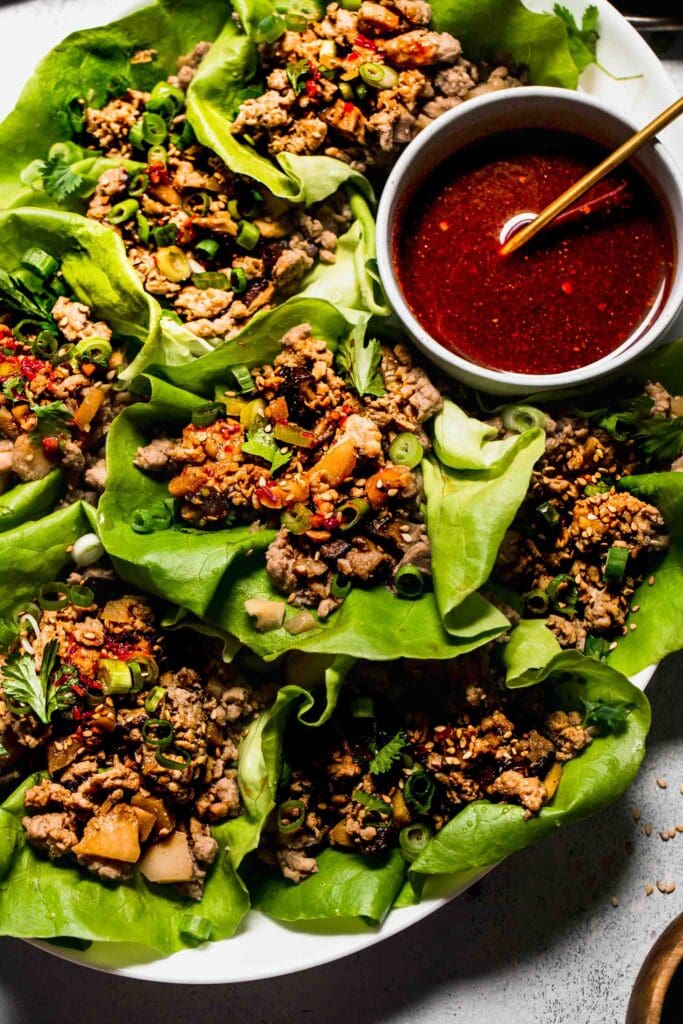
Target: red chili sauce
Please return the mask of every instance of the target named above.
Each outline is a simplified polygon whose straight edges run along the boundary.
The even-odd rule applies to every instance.
[[[580,201],[576,210],[510,256],[500,256],[502,230],[512,217],[527,212],[536,214],[603,159],[607,151],[582,137],[560,132],[534,131],[507,133],[468,148],[442,164],[407,204],[398,219],[393,242],[393,255],[404,297],[417,320],[442,346],[486,368],[523,373],[557,373],[589,364],[617,349],[625,340],[650,323],[666,299],[674,265],[674,245],[667,217],[648,184],[630,169],[602,181]],[[601,201],[585,213],[586,204],[618,189],[616,202]]]

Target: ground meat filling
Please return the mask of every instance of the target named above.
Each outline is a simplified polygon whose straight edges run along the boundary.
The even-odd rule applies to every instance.
[[[95,502],[104,485],[103,473],[104,439],[112,420],[128,401],[128,394],[115,389],[114,384],[125,359],[123,349],[114,347],[111,330],[105,322],[95,320],[87,306],[63,295],[49,302],[50,313],[35,322],[7,312],[0,324],[0,494],[16,484],[40,481],[58,466],[63,470],[68,484],[67,499],[72,501],[82,498]]]
[[[580,712],[553,708],[542,688],[519,691],[506,690],[494,653],[485,651],[447,663],[411,663],[377,666],[366,663],[356,669],[332,726],[305,732],[293,726],[286,745],[290,773],[279,794],[280,803],[266,831],[259,854],[266,862],[278,866],[284,876],[297,883],[317,870],[315,856],[327,845],[370,855],[398,846],[403,829],[419,824],[435,833],[475,799],[519,805],[526,819],[536,814],[555,794],[564,764],[590,745],[597,727],[586,725]]]
[[[150,146],[138,135],[153,117],[160,121],[153,94],[130,89],[100,109],[86,108],[83,144],[113,159],[132,158],[144,162],[136,175],[118,167],[107,169],[101,176],[89,206],[88,216],[112,227],[122,236],[128,255],[146,290],[173,311],[199,339],[228,338],[241,330],[258,311],[268,309],[299,291],[306,275],[317,265],[335,263],[338,238],[350,225],[352,214],[344,192],[306,209],[285,203],[248,179],[234,175],[218,157],[197,142],[186,119],[184,92],[210,45],[203,42],[181,60],[179,73],[166,84],[177,110],[162,130],[164,146]],[[147,61],[153,60],[153,51],[143,54]]]
[[[218,849],[209,826],[240,814],[237,768],[238,745],[247,725],[273,696],[270,687],[253,690],[235,667],[225,666],[217,650],[194,656],[194,667],[187,667],[187,651],[162,642],[154,612],[145,598],[124,594],[106,599],[112,581],[97,579],[101,593],[88,607],[70,602],[56,611],[44,611],[38,623],[38,636],[28,622],[21,649],[0,670],[0,739],[6,752],[0,760],[4,780],[19,768],[46,770],[46,776],[26,791],[23,825],[29,842],[54,859],[70,856],[85,870],[111,882],[129,879],[137,867],[149,881],[177,885],[186,896],[200,900],[206,875]],[[13,682],[3,674],[20,657],[38,667],[50,656],[55,658],[50,678],[58,708],[46,726],[32,713],[18,713],[6,698]]]
[[[524,73],[502,63],[496,66],[477,65],[463,57],[460,43],[451,34],[430,30],[432,8],[423,0],[363,0],[358,11],[349,11],[335,2],[327,5],[323,19],[309,22],[301,31],[286,30],[275,42],[260,46],[261,62],[265,72],[267,89],[261,96],[244,99],[231,130],[253,142],[267,153],[323,154],[349,162],[358,170],[392,165],[401,149],[436,117],[466,100],[490,92],[523,85]]]
[[[341,372],[325,342],[315,338],[308,324],[291,329],[281,340],[281,350],[272,364],[251,371],[254,387],[247,400],[230,392],[226,394],[226,414],[207,426],[187,425],[180,439],[156,438],[136,453],[136,466],[147,472],[170,474],[169,492],[180,504],[182,518],[201,528],[256,522],[281,529],[266,553],[266,568],[275,586],[297,607],[314,608],[323,618],[341,603],[338,587],[350,583],[371,586],[384,581],[391,585],[398,568],[411,564],[428,577],[431,570],[428,536],[420,511],[420,474],[391,458],[392,444],[400,433],[417,439],[419,452],[429,444],[423,425],[441,406],[441,396],[403,346],[382,349],[381,362],[385,393],[378,397],[359,398]]]
[[[651,472],[652,462],[638,440],[606,429],[564,407],[547,417],[546,451],[535,468],[527,497],[502,545],[493,574],[494,580],[526,596],[525,615],[543,617],[562,645],[601,654],[632,626],[627,624],[635,589],[653,572],[654,558],[668,548],[669,539],[662,513],[653,505],[618,487],[621,480],[633,474]],[[653,422],[655,430],[676,416],[671,407],[672,399],[659,384],[646,386],[651,403],[644,430]],[[619,572],[621,553],[627,553],[625,567]],[[670,468],[670,459],[662,468]]]

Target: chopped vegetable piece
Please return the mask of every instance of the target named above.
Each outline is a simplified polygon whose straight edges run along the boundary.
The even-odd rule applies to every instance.
[[[287,27],[285,20],[281,17],[277,15],[268,15],[257,23],[255,30],[255,38],[258,43],[273,43],[283,35]]]
[[[404,857],[410,863],[416,860],[428,845],[432,837],[432,833],[429,827],[422,823],[418,823],[409,825],[402,829],[399,835],[399,844]]]
[[[361,77],[366,84],[377,89],[391,89],[395,87],[398,82],[398,75],[396,71],[387,65],[380,64],[375,62],[366,62],[360,65],[359,72]]]
[[[546,422],[546,418],[545,413],[535,407],[522,405],[516,406],[511,405],[504,407],[501,411],[501,415],[504,427],[509,430],[521,433],[535,427],[545,428]]]
[[[287,423],[276,423],[273,432],[275,439],[287,444],[305,448],[312,448],[316,441],[315,436],[309,432],[293,424]]]
[[[139,205],[136,199],[128,199],[116,204],[111,208],[108,218],[110,223],[117,225],[125,223],[133,218],[139,212]]]
[[[330,592],[332,596],[339,600],[344,600],[352,590],[352,582],[346,577],[339,573],[337,573],[332,578],[330,582]]]
[[[254,224],[244,220],[239,222],[238,227],[238,233],[236,239],[236,243],[242,248],[248,251],[252,250],[258,243],[260,238],[260,229]]]
[[[196,273],[192,275],[192,282],[194,286],[202,290],[213,289],[227,290],[229,287],[229,281],[227,275],[222,272],[210,272],[206,272]]]
[[[187,836],[182,832],[176,832],[154,843],[148,847],[139,863],[139,870],[150,882],[161,884],[170,884],[186,882],[191,880],[193,876],[193,862],[189,847]]]
[[[210,427],[218,420],[225,417],[227,413],[225,404],[221,402],[213,402],[199,406],[193,410],[192,417],[192,424],[197,427],[204,428]]]
[[[422,573],[418,567],[413,565],[404,565],[399,567],[394,576],[394,584],[399,595],[409,599],[416,599],[424,592],[424,578]]]
[[[415,468],[419,464],[423,457],[424,451],[423,447],[418,438],[412,433],[405,432],[398,435],[392,443],[389,449],[389,456],[392,462],[400,465],[404,465],[411,469]]]
[[[277,826],[279,831],[285,834],[290,834],[299,830],[302,826],[304,822],[306,813],[306,804],[301,800],[287,800],[280,804],[277,811]]]
[[[604,576],[606,580],[612,583],[620,583],[625,573],[630,554],[629,549],[615,544],[611,546],[608,552],[604,570]]]
[[[179,929],[181,937],[191,942],[202,943],[211,939],[212,929],[211,923],[205,918],[199,915],[195,915],[185,914],[181,920]]]
[[[292,534],[299,535],[305,534],[311,527],[312,512],[308,507],[301,503],[297,503],[289,509],[287,509],[282,513],[281,522],[282,526]]]
[[[528,610],[533,614],[543,614],[547,609],[549,605],[549,597],[546,591],[538,588],[525,594],[524,599]]]
[[[99,661],[98,672],[98,679],[102,686],[102,692],[106,695],[129,693],[132,688],[132,680],[130,670],[126,662],[115,659],[103,659]]]
[[[95,564],[102,556],[104,552],[104,547],[95,533],[88,533],[77,539],[73,546],[71,554],[72,559],[75,565],[80,568],[84,568]]]
[[[248,615],[253,621],[254,628],[260,632],[267,632],[282,627],[285,615],[286,605],[284,601],[274,601],[265,599],[253,598],[245,601],[245,609]]]
[[[25,253],[21,259],[21,265],[28,270],[44,280],[49,277],[57,271],[59,265],[57,260],[52,255],[37,247],[32,247]]]
[[[345,531],[351,530],[358,525],[361,521],[370,511],[370,503],[364,499],[351,499],[344,503],[336,510],[340,521],[340,530]]]
[[[213,239],[204,239],[195,245],[195,252],[199,252],[206,256],[209,260],[213,260],[217,255],[219,248],[219,243]]]

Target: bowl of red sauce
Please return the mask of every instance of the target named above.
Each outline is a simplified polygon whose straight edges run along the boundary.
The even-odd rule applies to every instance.
[[[503,256],[500,249],[506,239],[641,127],[583,94],[533,87],[489,95],[465,103],[439,118],[409,145],[389,176],[377,215],[378,270],[391,305],[419,347],[447,372],[473,386],[495,393],[520,393],[578,385],[603,377],[672,335],[683,304],[683,174],[660,141],[648,145],[515,254]]]

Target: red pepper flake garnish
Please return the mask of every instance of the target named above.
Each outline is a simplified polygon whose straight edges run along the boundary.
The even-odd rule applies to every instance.
[[[346,115],[352,113],[355,108],[353,103],[349,101],[345,101],[343,110]]]
[[[374,51],[377,49],[377,44],[372,40],[368,38],[361,34],[358,34],[354,40],[354,44],[362,48]]]
[[[77,694],[79,697],[84,698],[87,692],[85,688],[78,684],[73,684],[72,687],[73,692]]]
[[[166,165],[158,161],[157,163],[153,163],[148,166],[148,173],[149,179],[152,184],[169,184],[169,178]]]
[[[0,338],[5,344],[5,339],[12,336],[12,332],[8,325],[4,324],[0,324]],[[13,342],[15,348],[17,343]]]
[[[357,51],[353,51],[346,56],[346,61],[356,61],[360,59],[360,55]]]
[[[50,455],[56,454],[59,448],[59,439],[51,436],[42,438],[42,446],[45,454]]]
[[[450,225],[448,221],[440,221],[439,226],[440,230],[445,231],[449,229]]]
[[[21,372],[24,377],[29,380],[32,380],[44,369],[45,363],[41,360],[34,357],[24,356],[21,361]]]
[[[564,281],[561,286],[562,292],[566,295],[572,295],[574,291],[574,287],[570,281]]]
[[[307,95],[312,98],[317,96],[320,91],[320,87],[313,81],[309,79],[305,84],[305,90]]]

